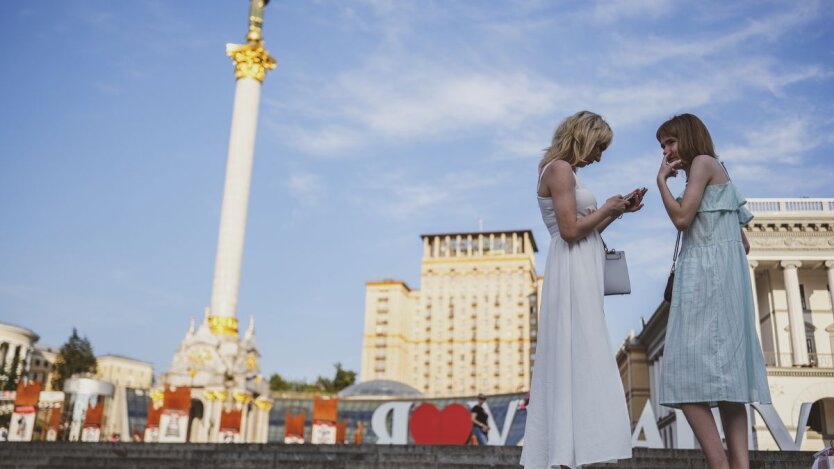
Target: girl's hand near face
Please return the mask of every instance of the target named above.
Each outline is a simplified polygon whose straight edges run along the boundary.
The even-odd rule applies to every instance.
[[[677,159],[671,159],[671,155],[669,156],[664,156],[657,175],[658,182],[664,181],[670,177],[676,177],[679,171],[683,166],[682,162]]]

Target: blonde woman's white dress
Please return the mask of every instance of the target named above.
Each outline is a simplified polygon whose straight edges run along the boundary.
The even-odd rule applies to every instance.
[[[551,236],[543,283],[537,342],[521,462],[525,468],[538,469],[566,466],[573,468],[586,464],[630,458],[632,454],[629,418],[622,385],[608,333],[603,310],[603,284],[604,252],[601,235],[595,230],[579,241],[568,243],[561,238],[552,198],[537,197],[542,216]],[[579,217],[586,216],[598,209],[595,197],[576,176],[576,210]]]

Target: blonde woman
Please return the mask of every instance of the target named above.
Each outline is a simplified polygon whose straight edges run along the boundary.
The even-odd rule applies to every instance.
[[[598,209],[595,197],[576,175],[578,169],[600,161],[613,136],[612,130],[602,117],[589,111],[581,111],[563,121],[556,130],[550,146],[539,165],[538,201],[544,222],[551,235],[542,291],[538,337],[521,462],[526,468],[576,467],[580,465],[631,457],[630,424],[623,391],[603,312],[603,283],[604,249],[600,233],[625,212],[635,212],[641,209],[645,189],[635,190],[626,197],[614,194]]]

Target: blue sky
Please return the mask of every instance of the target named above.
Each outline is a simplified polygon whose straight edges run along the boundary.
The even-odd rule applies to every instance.
[[[643,186],[649,187],[644,211],[615,223],[605,235],[609,245],[628,251],[634,294],[605,300],[610,334],[615,347],[655,309],[661,296],[676,234],[661,208],[654,181],[661,153],[653,134],[660,123],[676,113],[693,112],[705,121],[736,183],[747,197],[834,197],[834,2],[624,0],[620,1],[271,1],[263,27],[267,48],[279,63],[263,85],[239,307],[242,324],[255,315],[263,371],[300,379],[332,374],[335,361],[358,371],[360,365],[365,281],[398,277],[419,288],[420,233],[477,230],[479,216],[487,230],[532,229],[541,247],[548,243],[535,200],[536,164],[561,118],[585,108],[605,115],[616,135],[602,162],[579,172],[599,200]],[[8,2],[0,19],[0,49],[5,60],[0,80],[0,320],[35,329],[45,345],[60,346],[75,326],[91,340],[97,354],[117,353],[153,362],[157,373],[166,370],[192,316],[199,320],[209,302],[234,89],[233,65],[224,54],[225,43],[244,40],[248,1],[77,1],[59,2]],[[536,259],[542,270],[545,252]]]

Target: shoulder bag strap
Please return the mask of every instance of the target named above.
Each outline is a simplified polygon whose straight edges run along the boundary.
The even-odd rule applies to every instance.
[[[670,274],[675,272],[676,262],[679,252],[679,248],[681,239],[682,231],[678,230],[674,253],[673,256],[673,262],[671,268]]]

